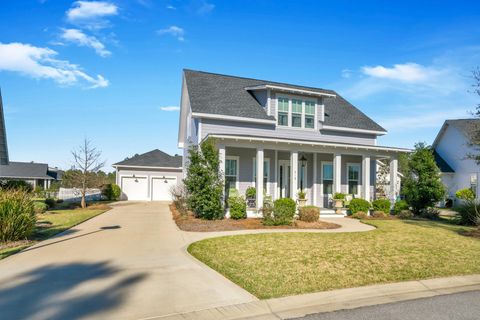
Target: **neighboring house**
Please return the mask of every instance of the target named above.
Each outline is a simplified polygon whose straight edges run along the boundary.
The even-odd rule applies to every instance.
[[[39,186],[45,189],[48,189],[53,181],[61,181],[63,172],[57,168],[49,168],[48,164],[29,162],[17,162],[9,161],[9,165],[0,165],[0,180],[22,180],[28,182],[35,188]]]
[[[470,145],[472,136],[480,129],[480,119],[457,119],[445,121],[433,143],[434,153],[437,163],[442,173],[442,180],[447,189],[447,197],[451,199],[455,199],[455,192],[460,189],[471,188],[479,199],[480,191],[477,187],[480,171],[480,167],[475,160],[467,158],[469,154],[475,154],[479,152]]]
[[[136,155],[131,158],[125,160],[114,164],[113,166],[116,170],[116,182],[120,187],[122,191],[121,200],[127,200],[158,201],[171,201],[170,188],[180,182],[182,178],[182,157],[177,155],[171,156],[157,149],[148,152],[140,155]]]
[[[184,70],[183,76],[178,146],[184,149],[184,162],[188,161],[187,152],[190,145],[197,145],[207,138],[214,138],[218,147],[222,171],[225,177],[226,189],[235,188],[243,195],[248,186],[257,186],[257,204],[262,205],[264,194],[269,195],[275,200],[284,197],[297,198],[297,193],[301,188],[306,192],[309,204],[325,207],[330,205],[332,194],[340,192],[371,200],[375,197],[376,161],[382,159],[390,164],[391,187],[390,194],[393,200],[398,196],[397,171],[398,165],[397,155],[410,150],[377,145],[377,137],[386,134],[386,130],[334,91],[276,82],[188,70]]]

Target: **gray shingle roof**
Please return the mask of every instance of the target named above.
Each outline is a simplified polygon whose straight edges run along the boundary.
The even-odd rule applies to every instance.
[[[0,178],[21,178],[25,179],[29,178],[44,179],[54,179],[47,174],[48,170],[48,165],[43,163],[20,162],[16,162],[10,161],[8,165],[0,165]]]
[[[445,124],[453,126],[460,130],[462,132],[469,138],[473,137],[480,129],[480,119],[454,119],[452,120],[447,120],[446,119]]]
[[[284,86],[295,89],[307,90],[327,94],[333,94],[337,96],[336,98],[329,98],[325,99],[325,125],[358,129],[381,131],[387,131],[339,95],[334,90],[329,90],[262,80],[217,74],[199,71],[188,70],[184,70],[184,73],[189,95],[192,112],[242,117],[258,119],[268,119],[273,121],[274,117],[268,115],[257,100],[244,88],[266,85]]]
[[[182,167],[182,156],[174,155],[176,156],[171,156],[166,153],[156,149],[149,152],[143,154],[137,155],[131,158],[119,162],[114,164],[114,166],[122,166],[157,167],[178,168]]]
[[[436,163],[442,173],[453,173],[455,172],[447,162],[435,151],[433,152]]]

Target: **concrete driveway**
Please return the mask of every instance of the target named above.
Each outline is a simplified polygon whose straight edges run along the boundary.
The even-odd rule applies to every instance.
[[[186,234],[177,230],[166,203],[118,203],[113,209],[74,228],[61,235],[43,242],[20,253],[0,261],[0,319],[76,319],[80,318],[117,319],[137,319],[210,308],[253,301],[257,299],[244,290],[200,263],[186,253],[185,248],[190,241]]]

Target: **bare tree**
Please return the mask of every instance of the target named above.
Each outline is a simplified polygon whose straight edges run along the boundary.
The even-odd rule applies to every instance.
[[[476,151],[467,155],[467,158],[475,160],[480,165],[480,127],[477,123],[473,130],[470,143],[469,145]],[[474,81],[473,86],[472,84],[473,89],[473,93],[480,97],[480,67],[476,67],[472,72],[472,77]],[[476,106],[475,112],[472,113],[476,118],[480,118],[480,102]]]
[[[91,141],[85,138],[83,144],[71,152],[74,159],[74,163],[76,170],[73,171],[72,182],[76,187],[80,188],[82,197],[81,200],[81,207],[86,208],[86,195],[88,188],[97,187],[98,181],[97,177],[95,173],[101,169],[105,165],[104,161],[100,160],[101,156],[101,152],[91,145]]]

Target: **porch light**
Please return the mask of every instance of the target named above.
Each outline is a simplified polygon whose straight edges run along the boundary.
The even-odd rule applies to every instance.
[[[304,154],[302,154],[302,157],[300,159],[301,166],[300,183],[300,189],[303,193],[304,185],[304,177],[305,167],[307,160]]]
[[[306,160],[305,155],[302,154],[302,158],[301,156],[300,160],[302,167],[306,167],[305,166],[307,159]]]

